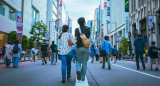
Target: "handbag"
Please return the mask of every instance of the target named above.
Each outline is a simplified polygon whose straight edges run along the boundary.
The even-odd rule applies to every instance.
[[[100,50],[100,56],[106,56],[106,50]],[[105,46],[105,42],[104,40],[104,44]]]
[[[84,47],[89,48],[91,44],[90,40],[84,35],[86,34],[83,34],[80,28],[78,28],[80,33],[80,37],[82,41],[82,45],[83,43]]]
[[[68,45],[70,46],[74,45],[71,40],[69,40],[68,41]],[[69,34],[69,39],[70,39],[70,35]]]

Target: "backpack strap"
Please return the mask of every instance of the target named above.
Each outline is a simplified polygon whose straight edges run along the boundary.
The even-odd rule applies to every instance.
[[[80,35],[82,35],[82,31],[81,31],[80,27],[78,28],[79,30]]]

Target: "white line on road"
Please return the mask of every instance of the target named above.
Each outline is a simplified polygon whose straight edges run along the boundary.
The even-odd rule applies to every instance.
[[[142,72],[138,71],[128,68],[114,64],[112,64],[112,65],[125,69],[135,72],[145,75],[159,79],[160,79],[160,77],[158,76],[153,75]]]
[[[85,81],[81,81],[77,80],[77,75],[76,77],[76,82],[75,86],[89,86],[87,78],[85,76]]]

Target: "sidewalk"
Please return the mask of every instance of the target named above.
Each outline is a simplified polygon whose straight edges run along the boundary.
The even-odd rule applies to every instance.
[[[29,57],[25,57],[25,61],[23,57],[20,61],[19,59],[19,62],[30,61]],[[4,59],[0,59],[0,64],[5,64]],[[12,59],[11,62],[12,64]]]

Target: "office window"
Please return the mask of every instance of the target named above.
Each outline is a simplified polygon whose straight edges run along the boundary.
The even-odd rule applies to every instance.
[[[0,14],[4,16],[5,16],[5,4],[0,1]]]
[[[38,21],[39,17],[39,13],[36,9],[32,8],[32,22],[34,22]]]
[[[15,14],[14,9],[13,11],[10,7],[9,10],[9,19],[13,20],[14,22],[15,18]]]

